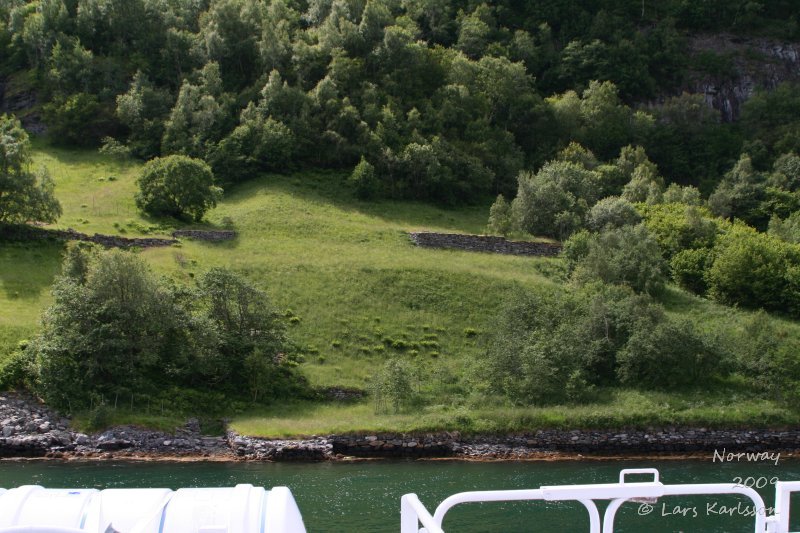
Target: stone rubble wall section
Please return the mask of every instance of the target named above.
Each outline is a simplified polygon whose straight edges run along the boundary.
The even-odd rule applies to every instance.
[[[363,399],[367,395],[365,391],[361,389],[335,386],[321,388],[317,391],[325,400],[342,402],[357,401]]]
[[[51,239],[90,242],[108,247],[125,248],[137,247],[141,248],[171,246],[180,242],[176,238],[183,237],[207,241],[222,241],[236,238],[236,232],[229,230],[177,230],[172,233],[172,239],[156,238],[129,238],[125,237],[99,234],[89,235],[72,229],[62,230],[48,229],[31,226],[2,226],[0,230],[0,238],[10,239],[37,240]]]
[[[409,237],[415,245],[428,248],[451,249],[490,253],[526,256],[553,257],[559,254],[562,248],[560,244],[547,243],[541,242],[510,241],[502,237],[490,236],[425,232],[410,232]]]
[[[170,246],[180,242],[175,239],[151,238],[131,238],[98,234],[90,235],[76,231],[72,229],[62,230],[47,229],[30,226],[6,226],[0,228],[0,239],[45,240],[49,239],[64,240],[72,240],[93,243],[108,247],[126,248],[137,247],[144,248]]]
[[[211,241],[221,241],[234,239],[237,235],[235,231],[231,230],[176,230],[171,235],[176,238],[186,237],[198,240]]]

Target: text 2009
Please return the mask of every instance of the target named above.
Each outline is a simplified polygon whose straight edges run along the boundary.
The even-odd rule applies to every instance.
[[[745,488],[754,488],[759,489],[764,488],[768,485],[775,485],[779,481],[778,477],[774,477],[768,478],[763,476],[756,478],[751,476],[746,478],[738,477],[733,478],[735,483],[734,488],[744,487]]]

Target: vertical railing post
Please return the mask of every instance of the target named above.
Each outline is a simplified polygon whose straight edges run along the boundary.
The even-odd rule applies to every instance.
[[[773,530],[777,533],[788,533],[790,525],[790,500],[792,492],[800,492],[800,482],[786,482],[778,481],[776,484],[776,494],[774,514],[775,518],[774,522],[777,528]]]
[[[418,533],[418,526],[419,524],[417,515],[409,500],[410,495],[404,495],[401,499],[401,533]]]

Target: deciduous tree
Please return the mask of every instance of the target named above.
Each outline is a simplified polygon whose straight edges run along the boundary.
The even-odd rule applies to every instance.
[[[31,169],[30,141],[28,136],[18,120],[12,116],[2,115],[0,119],[0,223],[22,223],[31,221],[54,222],[61,214],[61,207],[54,194],[54,184],[44,167],[35,171]]]

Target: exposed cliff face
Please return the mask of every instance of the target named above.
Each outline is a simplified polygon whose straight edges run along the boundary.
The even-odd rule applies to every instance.
[[[697,71],[691,71],[684,91],[703,94],[709,105],[721,112],[724,121],[735,121],[740,116],[742,104],[758,89],[772,90],[784,81],[800,82],[800,43],[789,43],[760,38],[746,38],[723,34],[692,36],[689,43],[691,52],[696,59],[713,52],[718,60],[719,72],[714,73]]]
[[[38,102],[36,93],[32,89],[16,90],[8,80],[0,79],[0,114],[14,114],[19,118],[24,128],[32,133],[38,134],[42,134],[46,132],[46,125],[42,122],[38,107]]]

